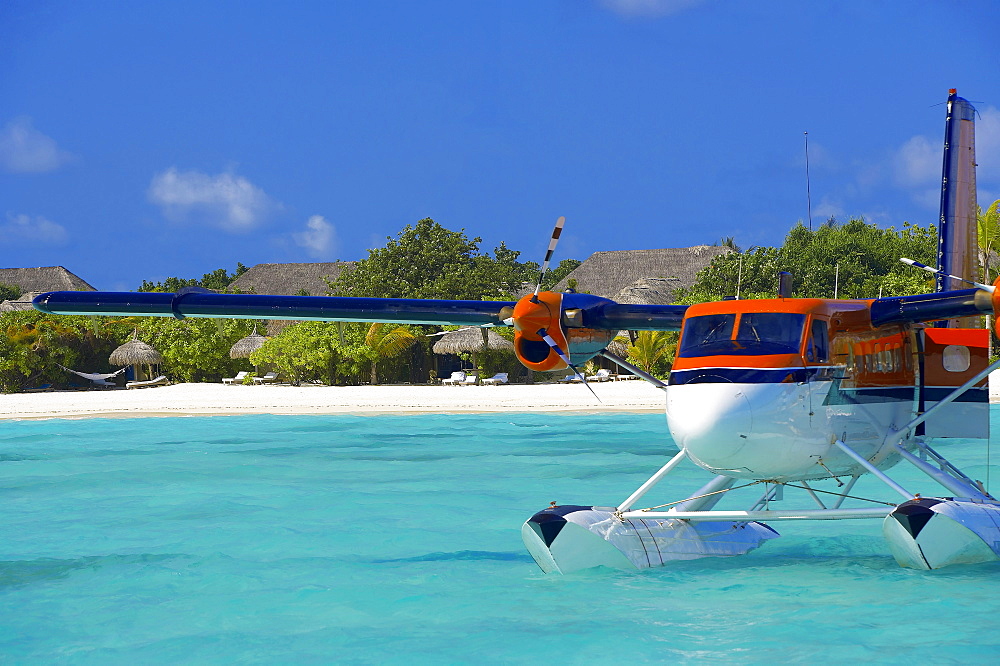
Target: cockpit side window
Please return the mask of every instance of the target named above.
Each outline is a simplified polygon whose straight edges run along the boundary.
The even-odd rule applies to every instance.
[[[808,344],[807,343],[806,358],[807,362],[816,362],[821,363],[829,361],[829,350],[827,324],[824,320],[814,319],[812,322]]]
[[[694,357],[730,353],[732,334],[735,322],[735,314],[715,314],[686,318],[679,354],[683,357]]]

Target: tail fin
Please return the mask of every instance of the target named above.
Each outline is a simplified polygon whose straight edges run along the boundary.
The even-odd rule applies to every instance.
[[[976,182],[975,175],[975,109],[970,102],[958,96],[956,90],[952,88],[948,99],[945,132],[940,216],[939,220],[938,267],[942,272],[974,281],[981,281],[979,272]],[[936,288],[937,292],[960,289],[964,286],[948,277],[938,274]]]

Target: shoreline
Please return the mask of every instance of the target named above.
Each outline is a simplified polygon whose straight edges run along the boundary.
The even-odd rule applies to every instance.
[[[302,386],[272,385],[250,386],[207,383],[186,383],[130,390],[121,389],[73,391],[54,391],[0,395],[0,420],[167,417],[260,414],[288,415],[407,415],[419,413],[454,414],[513,412],[599,413],[612,412],[663,413],[665,406],[663,391],[639,380],[591,384],[600,402],[583,386],[576,384],[550,384],[487,386],[386,385],[364,386]]]

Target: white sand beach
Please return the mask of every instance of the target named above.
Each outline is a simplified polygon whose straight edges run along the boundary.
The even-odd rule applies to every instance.
[[[400,385],[336,387],[320,386],[257,385],[253,386],[191,383],[131,390],[119,389],[80,391],[57,391],[0,395],[0,419],[168,416],[266,413],[271,414],[338,414],[431,412],[564,411],[596,412],[607,411],[663,411],[665,402],[664,392],[642,380],[592,383],[601,403],[581,384],[551,384],[484,386],[462,386]]]

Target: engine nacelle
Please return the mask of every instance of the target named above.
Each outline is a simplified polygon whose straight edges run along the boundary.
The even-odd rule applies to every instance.
[[[542,336],[547,335],[571,361],[575,366],[585,362],[604,349],[616,335],[618,331],[584,328],[584,310],[588,307],[600,306],[611,301],[588,295],[551,292],[541,292],[536,296],[526,296],[519,300],[513,309],[514,339],[515,354],[521,363],[531,370],[544,372],[565,369],[568,365]],[[565,319],[572,319],[570,326]]]

